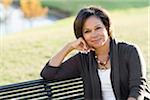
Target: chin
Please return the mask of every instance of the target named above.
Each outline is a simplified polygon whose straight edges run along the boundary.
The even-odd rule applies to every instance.
[[[97,44],[93,44],[92,47],[94,48],[98,48],[102,47],[105,43],[99,43]]]

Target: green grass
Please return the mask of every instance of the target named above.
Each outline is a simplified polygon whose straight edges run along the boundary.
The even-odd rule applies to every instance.
[[[148,0],[41,0],[44,7],[45,6],[50,6],[48,7],[53,8],[63,10],[71,13],[71,15],[75,15],[79,10],[80,9],[83,7],[89,6],[92,5],[100,6],[105,8],[109,10],[123,10],[135,8],[140,8],[148,6],[149,4]]]
[[[53,55],[66,44],[66,43],[75,39],[73,32],[73,26],[74,16],[58,21],[51,25],[35,28],[19,33],[12,34],[7,36],[3,36],[0,40],[1,41],[0,48],[1,48],[0,53],[0,85],[1,85],[20,82],[28,80],[36,79],[40,78],[40,72],[45,63],[49,60],[52,55]],[[148,54],[148,42],[148,7],[143,7],[145,8],[135,8],[124,10],[120,10],[110,11],[111,16],[112,16],[114,27],[114,32],[116,36],[118,39],[126,41],[137,44],[141,49],[146,62],[147,63],[145,64],[150,65],[148,62],[150,60],[150,56]],[[150,82],[150,68],[147,67],[147,71],[148,75],[147,76]]]

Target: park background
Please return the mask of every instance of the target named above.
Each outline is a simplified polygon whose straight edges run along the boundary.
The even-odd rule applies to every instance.
[[[150,4],[149,0],[41,0],[42,7],[47,7],[52,10],[53,14],[62,13],[66,15],[66,16],[62,18],[57,20],[53,23],[37,27],[33,27],[29,29],[24,30],[20,32],[13,32],[6,35],[2,34],[0,37],[0,85],[4,85],[9,84],[32,80],[41,78],[40,73],[43,67],[48,60],[68,42],[74,40],[75,38],[73,31],[73,22],[77,13],[79,9],[86,6],[93,5],[100,6],[108,10],[112,19],[113,29],[116,38],[120,40],[126,41],[130,43],[137,44],[140,48],[143,54],[146,63],[147,77],[150,85],[150,56],[149,52],[150,50],[149,46],[150,40],[150,12]],[[76,52],[73,52],[69,55],[72,55]],[[17,30],[17,24],[16,27]],[[35,1],[37,0],[32,0]]]

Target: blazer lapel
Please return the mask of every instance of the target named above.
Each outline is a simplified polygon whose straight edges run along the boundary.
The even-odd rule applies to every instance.
[[[112,40],[111,42],[110,49],[110,53],[111,67],[112,71],[111,69],[111,81],[114,92],[115,95],[117,100],[120,100],[120,82],[119,67],[119,61],[118,63],[119,59],[118,56],[119,58],[118,53],[118,46],[115,40]]]

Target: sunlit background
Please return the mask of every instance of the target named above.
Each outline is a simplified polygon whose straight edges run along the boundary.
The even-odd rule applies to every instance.
[[[65,17],[66,16],[59,16],[55,14],[49,14],[50,12],[48,7],[42,7],[40,0],[1,0],[0,6],[1,16],[0,14],[1,30],[1,35],[5,35],[9,33],[18,32],[20,32],[27,29],[31,29],[31,28],[40,26],[44,25],[48,25],[58,19]]]
[[[114,32],[117,39],[125,41],[136,44],[140,47],[147,66],[146,65],[147,73],[147,77],[150,84],[150,56],[148,51],[150,51],[149,44],[150,39],[149,35],[150,21],[150,5],[149,0],[0,0],[0,85],[10,84],[15,83],[42,78],[40,76],[40,72],[44,65],[50,58],[52,56],[68,42],[75,39],[73,31],[73,22],[78,11],[83,7],[91,5],[101,6],[108,10],[112,19],[114,28]],[[73,51],[70,55],[74,55]]]

